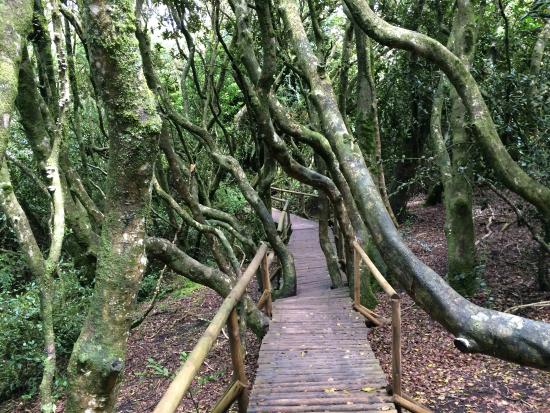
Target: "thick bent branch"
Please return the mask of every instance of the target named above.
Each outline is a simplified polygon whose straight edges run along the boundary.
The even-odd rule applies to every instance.
[[[146,239],[145,245],[148,256],[157,258],[176,272],[195,282],[208,287],[214,290],[223,297],[227,296],[236,282],[233,278],[216,269],[207,266],[191,258],[169,241],[161,238],[155,238],[151,237]],[[247,324],[258,337],[263,337],[267,331],[269,324],[269,320],[256,306],[251,298],[246,294],[243,299],[245,304]]]
[[[240,276],[240,265],[235,255],[234,251],[229,242],[221,230],[209,225],[208,223],[202,223],[197,221],[184,209],[176,202],[172,196],[163,190],[157,180],[153,177],[153,183],[155,190],[159,196],[167,202],[170,207],[177,212],[187,225],[189,225],[201,232],[212,235],[218,238],[228,257],[233,270],[236,275]]]
[[[522,364],[550,370],[550,324],[543,323],[482,308],[466,300],[446,284],[442,278],[413,254],[403,241],[387,212],[373,180],[360,153],[355,152],[350,144],[353,139],[347,130],[338,109],[334,92],[326,80],[317,73],[317,59],[311,48],[301,21],[296,2],[292,0],[282,0],[281,10],[292,35],[292,41],[300,69],[307,74],[315,103],[322,118],[324,131],[338,157],[339,163],[353,193],[358,208],[389,268],[406,292],[436,320],[457,337],[456,344],[463,351],[483,353]]]
[[[550,221],[550,189],[534,180],[520,168],[507,151],[499,137],[492,118],[475,80],[464,63],[439,42],[425,35],[391,25],[380,18],[371,10],[367,0],[345,0],[356,23],[371,37],[380,43],[387,46],[411,51],[426,58],[436,64],[447,76],[461,97],[470,116],[475,135],[488,162],[509,189],[521,196],[537,208],[546,222]]]

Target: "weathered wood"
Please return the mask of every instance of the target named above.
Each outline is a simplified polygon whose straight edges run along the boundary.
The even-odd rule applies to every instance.
[[[390,297],[398,297],[397,293],[380,272],[365,252],[357,241],[354,241],[353,244],[355,250],[361,257],[369,269],[371,273],[382,288]]]
[[[288,246],[295,258],[297,274],[297,296],[278,300],[273,303],[273,316],[269,331],[262,343],[255,382],[250,397],[248,412],[336,412],[343,411],[364,413],[378,411],[396,412],[393,400],[385,391],[387,380],[369,344],[363,316],[352,308],[352,302],[348,288],[332,289],[324,256],[318,242],[318,228],[315,222],[291,214],[294,229]]]
[[[227,411],[234,402],[240,395],[247,386],[237,380],[230,385],[223,395],[212,409],[210,413],[223,413]]]
[[[272,305],[271,286],[268,257],[264,256],[262,263],[262,283],[264,287],[264,294],[266,294],[265,301],[266,299],[265,307],[265,311],[268,316],[272,316]],[[284,222],[284,217],[287,214],[284,214],[281,222]]]
[[[361,262],[361,258],[359,255],[358,251],[354,249],[354,263],[353,267],[354,271],[354,304],[357,306],[361,305],[360,304],[360,292],[361,282],[360,278]]]
[[[269,290],[264,290],[258,301],[257,306],[258,309],[262,309],[266,304],[271,294],[271,291]]]
[[[229,340],[234,376],[237,382],[241,383],[246,387],[238,394],[239,413],[245,413],[248,405],[248,381],[245,370],[243,348],[240,335],[239,322],[236,308],[233,308],[230,314],[228,322]]]
[[[392,298],[391,302],[392,312],[392,387],[394,395],[401,395],[401,319],[400,298]]]
[[[433,411],[419,404],[409,397],[405,397],[397,395],[393,395],[395,403],[414,413],[431,413]]]
[[[174,413],[199,370],[207,355],[229,317],[231,312],[235,307],[245,292],[247,286],[256,272],[267,250],[267,244],[262,244],[252,261],[235,286],[224,300],[217,313],[183,365],[155,408],[154,413]]]
[[[368,311],[369,309],[361,305],[354,303],[353,308],[358,312],[364,316],[366,318],[373,323],[374,326],[379,326],[383,324],[384,324],[382,320],[377,317],[370,311]]]
[[[287,193],[304,196],[313,197],[318,197],[318,195],[317,194],[309,193],[293,190],[285,189],[276,187],[272,187],[270,188],[274,191],[280,192]]]

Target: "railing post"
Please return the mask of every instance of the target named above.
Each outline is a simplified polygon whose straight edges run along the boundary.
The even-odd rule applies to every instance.
[[[354,302],[357,306],[360,305],[360,299],[361,281],[360,276],[361,258],[355,248],[353,248],[353,254],[354,260],[353,264],[354,280]]]
[[[269,266],[268,257],[267,251],[262,260],[262,282],[264,289],[264,293],[267,292],[266,304],[265,305],[266,314],[271,318],[272,312],[272,303],[271,288],[271,284],[269,272]]]
[[[233,308],[228,319],[229,341],[235,380],[239,381],[246,386],[242,391],[238,397],[239,413],[246,413],[249,398],[248,389],[248,381],[245,370],[243,349],[240,337],[238,317],[236,308]]]
[[[393,394],[400,396],[402,395],[401,387],[401,314],[400,297],[396,296],[391,298],[392,314],[392,386]]]

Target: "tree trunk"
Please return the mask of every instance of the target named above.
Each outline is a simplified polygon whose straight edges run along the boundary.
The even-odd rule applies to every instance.
[[[150,237],[146,239],[146,249],[148,255],[159,259],[174,271],[193,281],[211,288],[223,297],[226,297],[236,283],[235,279],[220,271],[202,264],[190,257],[166,239]],[[247,324],[260,339],[266,334],[269,324],[269,320],[261,311],[257,309],[255,304],[249,296],[245,294],[244,301]]]
[[[358,137],[360,145],[369,167],[374,172],[380,193],[388,211],[394,222],[397,226],[397,221],[394,215],[387,192],[382,157],[382,151],[380,131],[378,116],[378,106],[372,66],[372,58],[371,41],[362,31],[357,25],[353,25],[356,35],[357,71],[357,111],[355,132]]]
[[[445,231],[448,249],[448,279],[451,286],[464,295],[472,295],[479,286],[476,270],[475,237],[472,209],[472,189],[470,183],[473,179],[469,149],[472,140],[467,129],[465,108],[455,90],[451,90],[450,130],[451,140],[449,155],[441,130],[442,112],[445,94],[448,88],[448,81],[442,77],[435,96],[432,112],[432,136],[435,155],[438,161],[444,192],[445,218]],[[476,37],[475,19],[473,7],[469,0],[458,0],[452,29],[447,47],[462,59],[463,63],[469,66],[474,56]]]
[[[343,283],[340,271],[340,267],[338,261],[338,256],[334,246],[329,237],[329,227],[328,223],[330,214],[330,204],[326,195],[323,191],[319,191],[318,205],[319,211],[319,229],[318,227],[320,245],[326,260],[330,278],[331,278],[332,287],[335,288],[341,287]],[[325,173],[326,168],[324,162],[320,157],[316,156],[316,160],[317,168],[320,173]]]
[[[109,158],[106,209],[99,250],[95,289],[81,334],[74,346],[68,367],[69,395],[66,406],[66,412],[109,412],[114,410],[118,386],[124,367],[128,334],[135,312],[135,299],[146,265],[144,244],[146,219],[150,203],[150,185],[157,153],[161,122],[156,110],[156,102],[144,79],[135,31],[134,2],[84,0],[81,5],[84,30],[90,55],[91,72],[100,93],[107,114],[109,133]]]
[[[459,94],[471,119],[472,128],[477,142],[480,146],[486,160],[507,187],[535,206],[541,214],[545,222],[550,222],[550,189],[539,183],[522,170],[506,150],[499,137],[489,111],[482,96],[479,88],[475,80],[461,60],[437,41],[427,36],[391,25],[378,17],[371,9],[366,0],[345,0],[355,20],[368,35],[377,41],[385,45],[411,51],[432,61],[445,73]]]
[[[8,132],[18,88],[19,65],[21,60],[21,52],[26,43],[25,38],[31,29],[32,9],[33,1],[27,0],[5,0],[0,8],[0,59],[2,67],[0,71],[0,166],[4,158],[4,153],[7,146],[8,138]]]

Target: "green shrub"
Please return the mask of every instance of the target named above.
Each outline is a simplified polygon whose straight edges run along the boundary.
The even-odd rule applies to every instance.
[[[43,351],[42,326],[40,318],[40,309],[39,288],[37,282],[33,281],[15,294],[11,291],[3,289],[0,293],[0,401],[25,392],[32,395],[36,390],[41,378]],[[79,334],[86,311],[90,290],[81,286],[78,281],[78,273],[70,266],[63,264],[60,269],[59,276],[55,281],[54,314],[54,320],[58,358],[61,363],[68,357]]]

